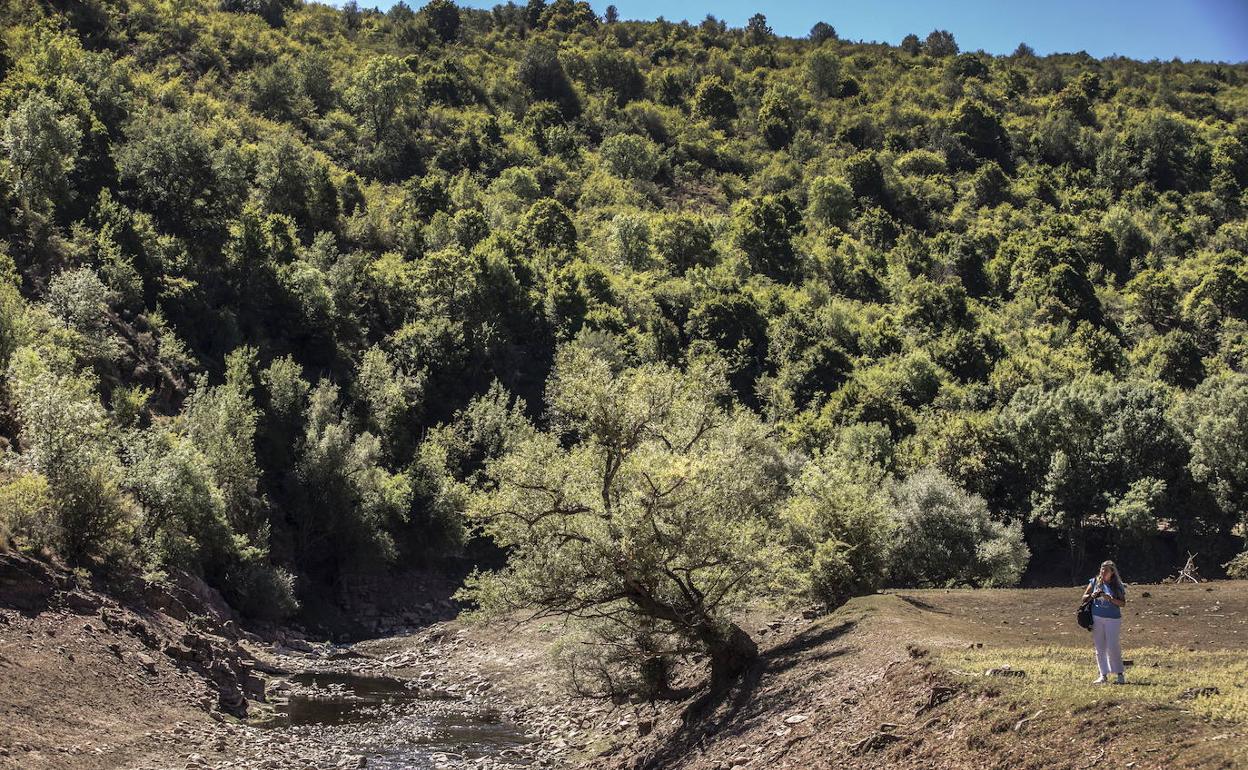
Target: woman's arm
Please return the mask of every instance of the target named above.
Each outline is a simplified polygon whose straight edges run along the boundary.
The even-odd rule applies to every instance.
[[[1109,601],[1118,608],[1125,606],[1125,588],[1116,588],[1106,585],[1102,590],[1101,594],[1103,598]]]

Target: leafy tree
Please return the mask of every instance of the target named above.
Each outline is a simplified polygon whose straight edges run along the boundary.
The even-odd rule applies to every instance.
[[[820,49],[813,52],[808,59],[807,68],[811,91],[815,98],[820,99],[838,95],[840,91],[840,61],[828,51]]]
[[[812,180],[808,194],[810,215],[815,219],[824,223],[844,227],[850,219],[855,203],[853,190],[839,178],[831,176],[820,176]]]
[[[746,38],[751,45],[764,45],[770,42],[774,37],[774,33],[771,27],[767,23],[766,16],[760,13],[756,13],[748,20],[745,28]]]
[[[680,213],[667,215],[659,220],[653,240],[655,249],[677,275],[682,275],[695,266],[708,266],[714,263],[713,233],[706,221],[697,216]]]
[[[527,49],[518,69],[518,79],[530,92],[534,100],[543,100],[555,103],[565,117],[574,117],[580,113],[580,101],[559,59],[555,48],[542,41],[535,41]]]
[[[633,134],[618,134],[604,140],[600,148],[603,160],[612,173],[622,178],[649,181],[657,175],[660,161],[659,149],[652,142],[644,137]]]
[[[214,150],[211,143],[189,115],[158,114],[146,116],[133,124],[129,140],[118,150],[116,159],[119,177],[131,185],[134,200],[162,222],[180,231],[210,232],[223,226],[223,217],[232,206],[220,183],[223,157]]]
[[[899,48],[904,52],[912,56],[916,56],[922,53],[922,43],[916,34],[911,33],[906,35],[899,44]]]
[[[984,586],[1007,586],[1016,583],[1030,556],[1019,524],[1005,525],[993,520],[982,498],[966,493],[937,470],[925,468],[899,484],[893,492],[897,518],[891,552],[890,580],[896,584],[946,586],[961,585]]]
[[[55,102],[42,93],[35,92],[25,98],[5,120],[2,143],[9,161],[14,192],[27,207],[36,211],[45,211],[63,201],[68,191],[68,174],[74,167],[83,135],[72,116],[63,115]]]
[[[300,454],[294,469],[300,503],[296,526],[296,544],[307,568],[333,576],[348,564],[376,562],[383,564],[396,556],[392,531],[406,518],[412,491],[407,476],[388,472],[380,463],[382,451],[380,440],[368,432],[356,433],[342,414],[336,386],[323,381],[312,390],[308,403]]]
[[[890,514],[891,502],[886,491],[885,472],[879,467],[837,451],[825,454],[803,468],[782,514],[789,540],[800,550],[799,572],[808,582],[806,590],[810,597],[832,608],[855,596],[872,592],[882,585],[887,576],[890,542],[894,524]]]
[[[771,580],[780,557],[769,523],[782,490],[778,455],[762,424],[746,410],[722,406],[723,376],[700,364],[683,373],[657,364],[618,371],[584,345],[563,349],[549,386],[549,407],[556,418],[555,432],[524,432],[509,441],[504,455],[486,465],[485,476],[496,489],[475,495],[467,515],[513,554],[507,566],[498,572],[474,574],[464,593],[488,613],[524,608],[611,623],[613,640],[628,640],[640,626],[710,656],[712,686],[723,688],[758,654],[754,641],[731,620],[731,611]],[[649,650],[636,649],[636,658],[645,659]]]
[[[520,230],[525,240],[535,248],[571,250],[575,248],[577,237],[577,231],[565,208],[554,199],[542,199],[533,204],[521,222]]]
[[[294,6],[294,0],[220,0],[220,6],[223,11],[249,13],[253,13],[262,17],[270,26],[279,27],[284,24],[284,15],[286,11]]]
[[[800,216],[791,200],[783,196],[767,196],[758,201],[744,201],[733,210],[733,233],[734,245],[743,251],[750,262],[752,270],[782,281],[793,280],[801,273],[792,239],[800,227]]]
[[[1178,424],[1191,441],[1190,471],[1195,479],[1209,485],[1219,505],[1231,521],[1244,519],[1246,512],[1244,508],[1245,492],[1248,488],[1248,476],[1245,472],[1248,449],[1245,445],[1243,428],[1248,417],[1248,377],[1238,373],[1226,373],[1206,379],[1178,408]]]
[[[768,145],[774,149],[786,147],[791,143],[798,126],[798,95],[792,88],[778,87],[771,90],[764,96],[758,115],[759,128]]]
[[[370,131],[374,141],[379,143],[388,135],[405,106],[415,86],[415,76],[404,59],[391,55],[381,55],[371,59],[354,74],[344,94],[347,103]]]
[[[450,0],[432,0],[422,8],[420,14],[443,42],[452,42],[457,38],[461,23],[459,8]]]
[[[93,392],[94,382],[85,374],[57,370],[65,363],[47,360],[39,351],[26,346],[14,352],[7,374],[25,449],[16,459],[17,467],[29,475],[26,494],[43,500],[25,503],[25,515],[38,517],[29,524],[29,532],[38,538],[37,545],[52,548],[75,564],[118,557],[118,546],[132,527],[134,510],[121,492],[122,467],[111,441],[108,415]],[[46,495],[36,489],[46,483]]]
[[[991,159],[1009,163],[1009,140],[997,114],[986,105],[977,101],[964,101],[957,108],[952,116],[951,127],[957,137],[972,154],[984,159]]]
[[[958,54],[959,48],[952,34],[944,30],[933,30],[927,37],[924,42],[923,48],[929,55],[939,58],[949,57]]]
[[[737,107],[735,99],[731,92],[720,78],[712,76],[704,79],[699,83],[693,99],[693,111],[694,115],[718,127],[724,127],[737,117]]]
[[[838,36],[835,28],[823,21],[819,21],[814,24],[811,29],[808,36],[811,41],[817,45],[830,40],[837,40]]]

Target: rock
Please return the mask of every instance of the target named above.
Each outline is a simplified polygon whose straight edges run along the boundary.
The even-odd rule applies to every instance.
[[[165,646],[163,651],[165,655],[179,661],[186,662],[193,662],[196,657],[196,652],[181,645],[170,644]]]
[[[179,600],[185,605],[197,612],[211,616],[219,622],[236,620],[235,613],[220,592],[210,586],[199,576],[184,572],[179,572],[171,576],[179,589]]]
[[[795,714],[788,717],[784,720],[786,724],[792,725],[801,723],[805,721],[809,718],[808,715],[800,714]]]
[[[653,721],[648,719],[642,719],[638,721],[637,726],[639,737],[644,737],[652,732],[653,728]]]
[[[0,554],[0,604],[14,609],[26,611],[41,611],[46,608],[55,591],[56,581],[53,572],[45,565],[37,560],[15,554]]]
[[[146,671],[151,674],[156,674],[156,660],[145,653],[138,653],[135,657],[135,661]]]
[[[222,711],[240,718],[247,717],[247,702],[242,691],[235,682],[218,683],[218,708]]]
[[[801,614],[803,619],[809,620],[813,620],[819,617],[820,614],[818,610],[814,608],[808,608],[803,610]]]
[[[77,590],[73,590],[59,595],[60,603],[68,609],[78,614],[95,614],[102,605],[101,599],[96,596]]]
[[[303,639],[295,637],[288,637],[283,642],[284,646],[291,650],[306,653],[314,653],[316,650],[310,643]]]

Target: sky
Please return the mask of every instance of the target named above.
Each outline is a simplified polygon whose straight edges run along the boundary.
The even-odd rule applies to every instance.
[[[1179,58],[1229,62],[1248,62],[1248,0],[827,0],[823,2],[778,0],[591,0],[592,7],[601,14],[613,2],[624,19],[652,20],[660,15],[671,21],[701,21],[709,12],[737,28],[756,12],[763,12],[777,34],[803,37],[817,20],[832,24],[843,39],[898,43],[909,32],[923,37],[935,28],[951,31],[962,50],[1008,54],[1024,41],[1040,54],[1083,51],[1100,58],[1116,54],[1142,60]],[[462,5],[490,9],[499,0],[456,0]],[[395,0],[375,0],[383,10]],[[358,0],[362,7],[373,7],[373,0]],[[416,9],[424,0],[405,0]]]

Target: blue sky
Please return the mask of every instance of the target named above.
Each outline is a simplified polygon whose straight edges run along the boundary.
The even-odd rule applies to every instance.
[[[591,0],[591,5],[600,13],[613,1],[624,19],[653,19],[661,15],[674,22],[685,18],[697,22],[710,12],[734,26],[741,26],[754,12],[763,12],[778,34],[802,36],[820,19],[834,26],[842,38],[897,43],[911,31],[923,37],[935,27],[951,31],[964,51],[981,49],[996,54],[1009,53],[1024,40],[1039,53],[1086,51],[1097,58],[1117,54],[1139,59],[1196,59],[1233,62],[1248,62],[1248,0],[826,0],[822,2],[796,2],[785,0],[683,0]],[[463,5],[490,9],[497,0],[456,0]],[[394,0],[358,0],[362,7],[388,7]],[[425,0],[405,0],[417,9]]]

